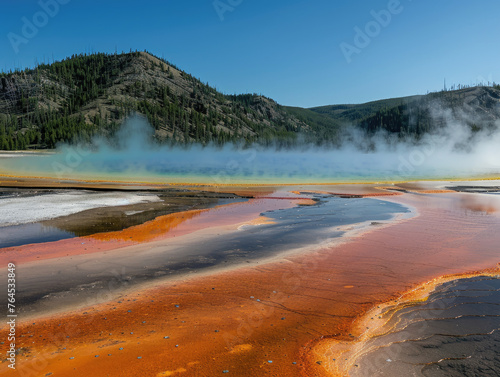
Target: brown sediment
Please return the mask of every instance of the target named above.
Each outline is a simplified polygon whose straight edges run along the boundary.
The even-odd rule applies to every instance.
[[[500,199],[498,196],[486,195],[478,195],[462,194],[458,194],[460,206],[465,209],[475,212],[490,214],[490,215],[495,213],[500,212]]]
[[[314,205],[318,203],[315,200],[311,199],[299,199],[297,202],[297,204],[305,206],[310,205]]]
[[[307,190],[307,192],[312,193],[328,195],[331,195],[348,198],[380,197],[401,195],[401,192],[393,191],[389,190],[395,190],[395,187],[380,187],[375,185],[369,184],[361,184],[350,187],[346,185],[337,185],[345,189],[344,193],[337,190],[332,191],[321,189],[316,188]],[[299,194],[302,192],[295,190],[291,193]]]
[[[427,194],[442,194],[451,193],[455,192],[452,190],[439,190],[435,189],[437,190],[415,190],[414,192],[418,193]]]
[[[161,200],[154,200],[135,204],[115,205],[90,209],[63,216],[41,221],[41,225],[59,229],[81,237],[98,233],[118,231],[150,221],[161,216],[191,210],[199,210],[209,208],[215,205],[222,199],[232,199],[237,200],[238,198],[231,194],[219,193],[211,193],[200,191],[196,193],[169,189],[154,194],[153,198],[157,198]],[[134,194],[146,197],[150,195],[142,191],[134,191]],[[30,189],[26,194],[38,195],[38,190]],[[60,190],[48,191],[57,194]]]
[[[197,191],[201,189],[205,191],[220,192],[228,192],[244,197],[259,197],[272,195],[276,191],[278,187],[273,185],[269,186],[250,187],[244,186],[233,186],[229,187],[208,185],[206,186],[193,187],[189,185],[183,187],[184,188]]]
[[[378,197],[393,196],[402,195],[402,193],[398,192],[390,192],[378,193],[358,194],[338,193],[333,192],[329,194],[342,197],[356,197],[361,198],[374,197]]]
[[[133,190],[156,189],[162,189],[171,185],[167,184],[161,184],[161,185],[139,182],[135,183],[116,181],[83,180],[73,179],[61,179],[46,177],[36,177],[34,176],[22,177],[11,175],[6,175],[0,174],[0,186],[3,187],[28,188],[67,188],[84,189],[88,188],[92,189],[109,190]]]
[[[456,205],[457,194],[445,194],[437,196],[405,194],[383,198],[417,208],[419,216],[388,226],[372,226],[370,231],[343,243],[247,267],[187,280],[169,281],[155,288],[129,294],[116,301],[79,311],[38,320],[33,324],[18,323],[18,347],[29,348],[25,356],[18,356],[18,370],[36,370],[35,375],[53,374],[67,376],[109,375],[113,376],[220,375],[224,369],[237,376],[327,376],[329,372],[321,347],[325,338],[344,339],[359,336],[355,321],[375,305],[399,298],[401,294],[441,276],[481,270],[497,265],[500,217],[486,213],[472,212]],[[0,368],[0,376],[12,375],[4,363]]]
[[[276,222],[272,219],[268,217],[264,216],[260,216],[256,218],[243,224],[243,226],[246,225],[259,225],[276,224]]]

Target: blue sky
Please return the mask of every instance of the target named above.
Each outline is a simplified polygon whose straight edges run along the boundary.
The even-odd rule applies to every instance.
[[[186,71],[226,93],[259,92],[285,105],[308,107],[341,103],[359,103],[385,98],[424,93],[442,89],[445,77],[447,84],[473,84],[479,81],[500,81],[500,2],[496,0],[471,1],[457,0],[390,0],[334,1],[330,0],[217,0],[219,12],[215,9],[214,0],[100,0],[41,0],[42,5],[59,1],[57,7],[47,8],[53,13],[44,17],[43,9],[38,0],[2,0],[2,22],[0,26],[0,70],[33,66],[35,61],[50,61],[85,52],[115,52],[145,49],[174,63]],[[36,31],[23,29],[26,20],[40,24]],[[350,53],[347,60],[341,46]],[[22,38],[13,45],[9,39]]]

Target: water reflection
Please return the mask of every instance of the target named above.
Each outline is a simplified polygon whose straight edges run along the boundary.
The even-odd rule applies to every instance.
[[[0,228],[0,248],[11,247],[44,242],[52,242],[75,237],[75,233],[59,229],[57,227],[47,226],[40,223],[30,223],[32,224],[27,224],[4,227]]]

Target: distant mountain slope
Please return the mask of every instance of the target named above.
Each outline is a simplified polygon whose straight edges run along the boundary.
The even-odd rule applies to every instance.
[[[441,122],[431,111],[437,103],[456,112],[467,112],[491,123],[500,118],[499,105],[500,91],[498,87],[480,87],[401,98],[377,101],[359,105],[335,105],[309,109],[281,106],[271,99],[255,94],[225,95],[168,62],[143,51],[121,54],[109,54],[75,55],[60,62],[39,65],[34,69],[0,74],[0,150],[35,148],[54,148],[58,142],[90,141],[94,135],[113,135],[125,117],[133,112],[145,115],[154,127],[156,140],[161,143],[214,143],[221,144],[234,141],[249,143],[288,145],[301,141],[338,144],[344,127],[358,126],[370,132],[382,129],[402,135],[418,136],[440,126]],[[471,128],[484,125],[471,124]]]
[[[418,136],[441,127],[446,121],[446,116],[462,120],[475,130],[486,127],[495,127],[495,121],[500,120],[500,86],[491,87],[480,86],[451,91],[446,91],[414,96],[382,100],[356,105],[336,105],[311,108],[309,110],[328,117],[339,124],[347,124],[356,125],[367,131],[372,132],[382,129],[394,133]]]

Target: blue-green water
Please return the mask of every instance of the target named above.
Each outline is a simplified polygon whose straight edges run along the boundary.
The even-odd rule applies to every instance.
[[[412,164],[404,152],[384,153],[365,153],[349,150],[288,150],[254,149],[240,150],[228,147],[222,149],[212,148],[193,147],[189,149],[153,149],[146,151],[127,151],[105,150],[90,153],[77,148],[69,148],[63,149],[54,154],[33,155],[10,158],[0,158],[0,174],[19,176],[40,176],[66,180],[80,179],[91,180],[174,183],[201,183],[217,185],[248,183],[316,183],[354,182],[395,182],[417,180],[475,178],[500,176],[500,170],[490,165],[479,165],[472,167],[456,159],[456,164],[451,165],[433,157],[418,160],[419,164]]]
[[[499,146],[491,137],[486,140],[477,141],[466,148],[452,137],[432,135],[423,137],[419,142],[407,142],[380,137],[365,140],[371,147],[359,145],[367,135],[359,137],[358,143],[347,143],[341,148],[304,145],[289,149],[257,146],[244,147],[231,145],[222,147],[194,145],[187,147],[175,147],[161,146],[151,140],[154,131],[144,118],[132,117],[125,122],[113,142],[95,138],[90,146],[82,147],[61,145],[54,154],[42,154],[8,158],[0,156],[0,173],[21,176],[43,176],[61,179],[88,179],[174,183],[202,183],[220,185],[243,183],[316,183],[386,181],[390,182],[429,179],[471,178],[500,176],[500,159],[497,151]]]

